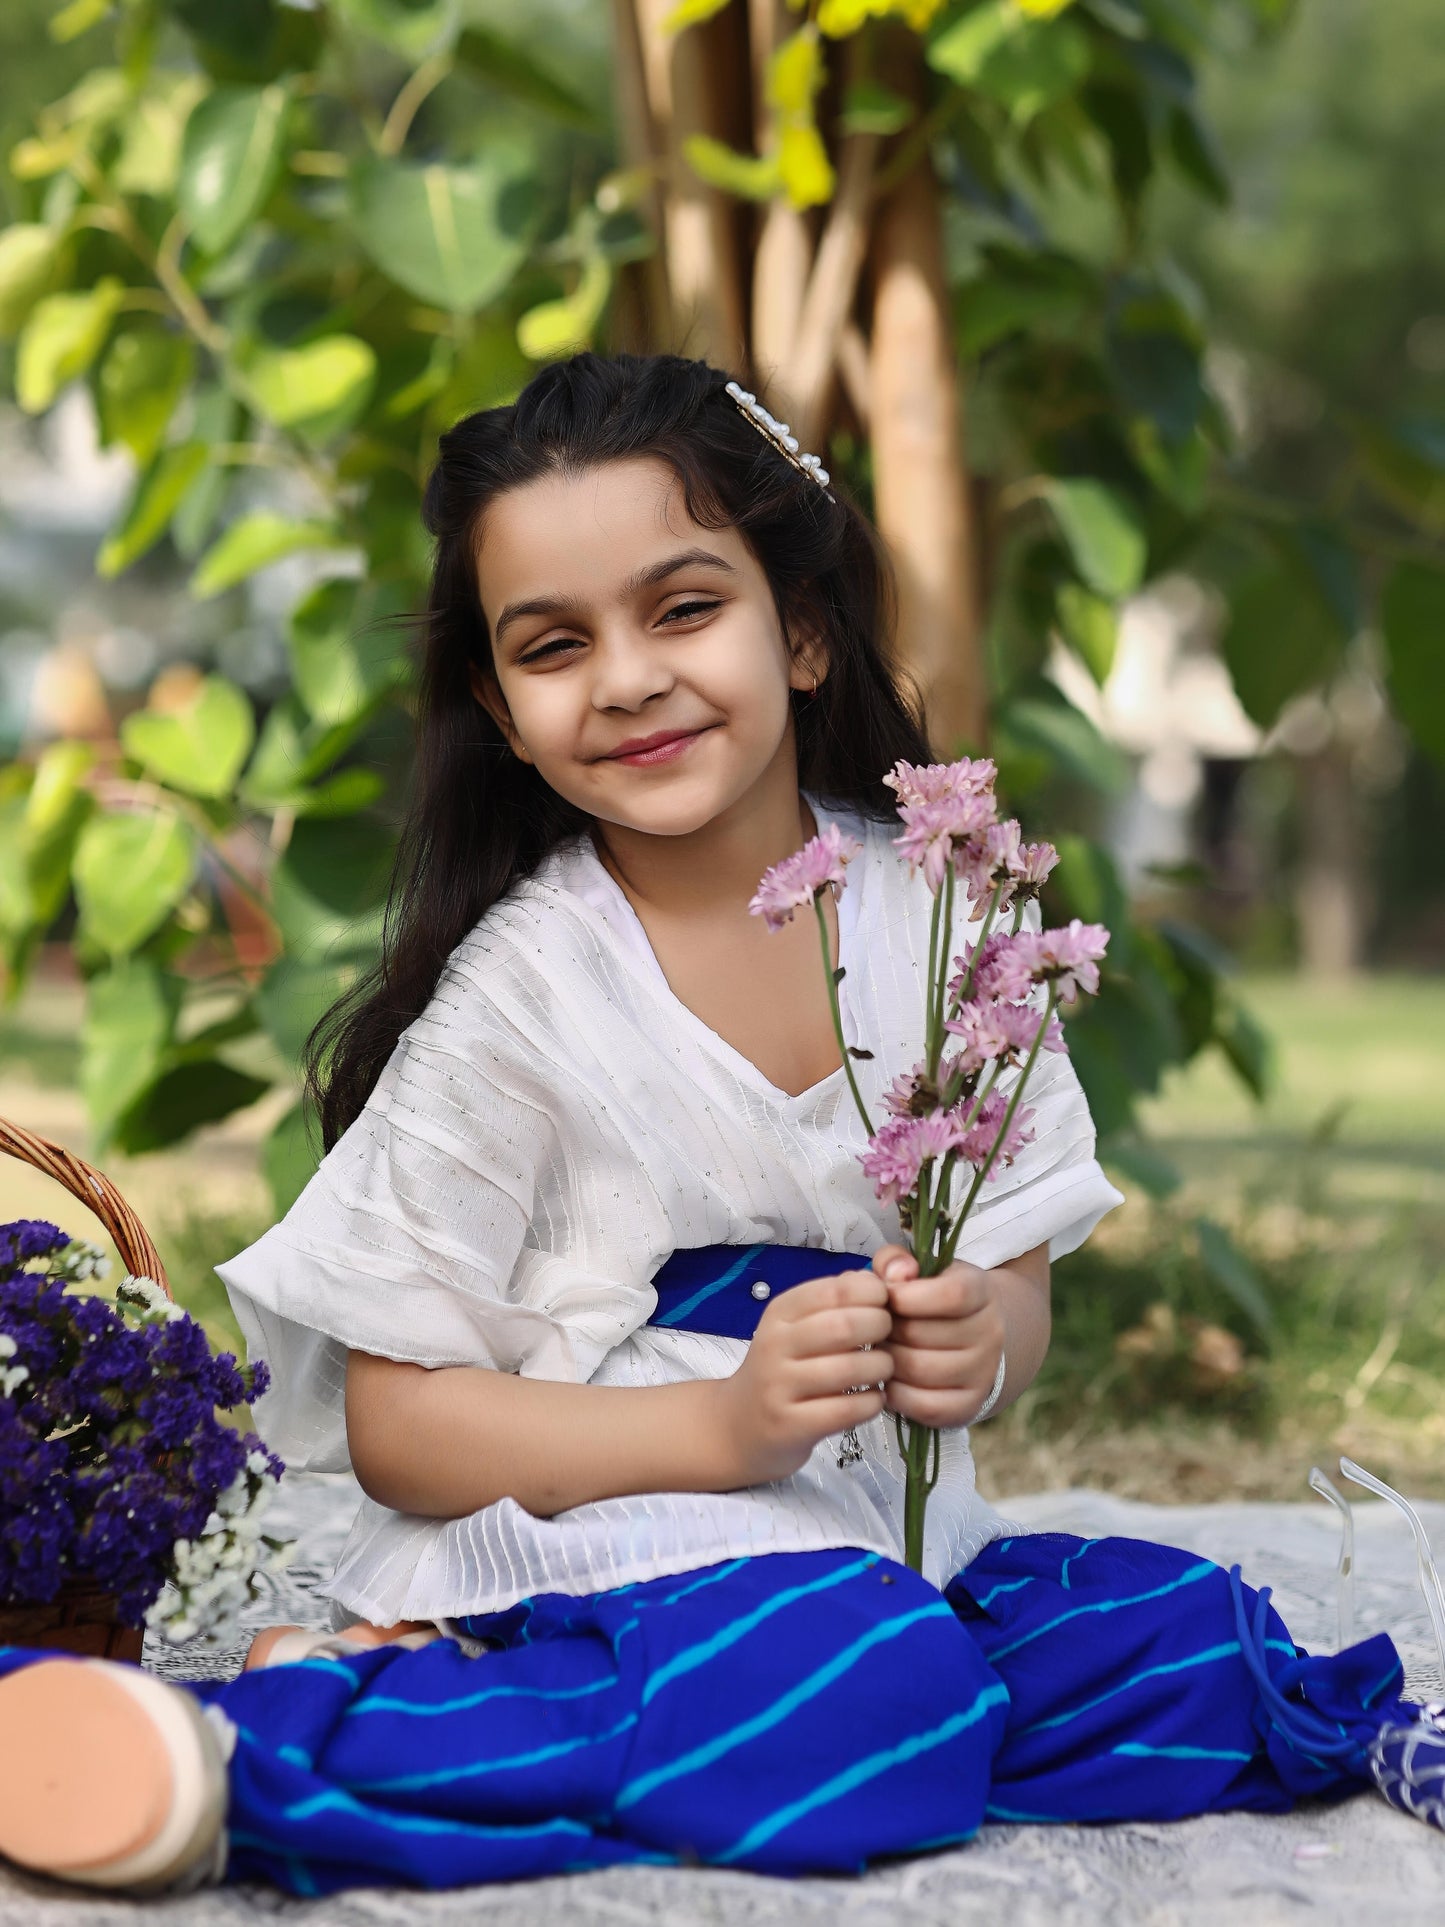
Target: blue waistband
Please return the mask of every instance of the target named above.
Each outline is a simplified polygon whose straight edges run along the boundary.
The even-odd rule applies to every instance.
[[[762,1244],[747,1247],[721,1244],[676,1250],[652,1278],[659,1302],[647,1323],[657,1326],[750,1340],[769,1299],[803,1281],[852,1269],[867,1269],[871,1263],[870,1257],[815,1248]],[[755,1284],[768,1287],[755,1294]]]

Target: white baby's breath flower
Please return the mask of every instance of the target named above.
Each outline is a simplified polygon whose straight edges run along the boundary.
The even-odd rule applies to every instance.
[[[22,1384],[30,1377],[29,1369],[25,1365],[21,1364],[0,1371],[0,1397],[8,1398]]]
[[[72,1283],[86,1282],[91,1278],[105,1278],[110,1268],[109,1260],[99,1246],[85,1239],[74,1239],[53,1256],[50,1262],[54,1275]]]
[[[117,1290],[117,1301],[137,1307],[141,1312],[173,1322],[186,1316],[184,1308],[176,1304],[155,1281],[146,1276],[128,1274]]]
[[[17,1350],[16,1342],[9,1334],[0,1332],[0,1359],[8,1358],[14,1356]]]

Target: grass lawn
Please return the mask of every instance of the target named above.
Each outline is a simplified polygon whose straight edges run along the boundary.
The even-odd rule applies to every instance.
[[[1241,988],[1276,1040],[1279,1072],[1270,1100],[1260,1107],[1212,1060],[1177,1076],[1147,1108],[1148,1128],[1185,1176],[1181,1190],[1161,1204],[1123,1183],[1130,1196],[1082,1249],[1055,1267],[1055,1339],[1043,1372],[1021,1401],[975,1435],[981,1485],[991,1494],[1086,1483],[1153,1500],[1303,1496],[1310,1463],[1332,1466],[1341,1450],[1421,1496],[1445,1496],[1445,992],[1427,980],[1372,978],[1338,986],[1263,978]],[[285,1100],[279,1094],[174,1152],[134,1161],[108,1159],[105,1167],[155,1235],[179,1296],[229,1342],[230,1312],[211,1266],[256,1236],[269,1220],[256,1147]],[[79,997],[72,987],[40,983],[0,1019],[0,1114],[83,1150],[87,1138],[76,1083]],[[95,1222],[38,1173],[0,1159],[0,1219],[43,1215],[95,1236]]]

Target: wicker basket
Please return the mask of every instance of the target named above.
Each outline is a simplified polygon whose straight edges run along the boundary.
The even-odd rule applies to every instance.
[[[67,1584],[54,1601],[44,1604],[0,1607],[0,1644],[41,1648],[140,1662],[144,1630],[118,1622],[115,1597],[82,1580]],[[153,1279],[170,1296],[169,1283],[155,1246],[135,1213],[108,1179],[66,1149],[0,1118],[0,1154],[12,1156],[52,1176],[95,1214],[111,1237],[128,1272]]]

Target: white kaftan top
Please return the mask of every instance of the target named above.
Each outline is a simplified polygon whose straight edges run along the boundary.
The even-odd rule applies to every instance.
[[[674,996],[635,913],[585,835],[564,845],[490,910],[451,956],[430,1004],[403,1034],[363,1112],[331,1151],[283,1221],[219,1269],[252,1354],[269,1360],[274,1387],[255,1408],[261,1433],[293,1468],[345,1469],[344,1368],[347,1347],[431,1366],[470,1364],[558,1380],[633,1387],[733,1373],[746,1341],[646,1325],[657,1298],[649,1280],[676,1248],[777,1243],[868,1255],[902,1234],[895,1206],[880,1205],[857,1160],[866,1140],[842,1068],[798,1096],[785,1094]],[[728,1493],[659,1492],[590,1502],[542,1519],[508,1497],[455,1521],[407,1516],[365,1500],[328,1591],[342,1611],[385,1623],[496,1611],[535,1591],[586,1593],[748,1554],[856,1545],[902,1561],[903,1470],[891,1414],[861,1424],[862,1461],[839,1468],[837,1439],[824,1440],[791,1478]],[[876,1123],[883,1089],[921,1056],[931,896],[890,846],[895,827],[808,800],[816,814],[865,840],[838,905],[844,1037],[875,1055],[856,1064],[860,1087]],[[1029,1085],[1036,1140],[984,1191],[959,1243],[959,1256],[993,1267],[1047,1240],[1054,1257],[1074,1249],[1120,1197],[1095,1161],[1093,1124],[1068,1058],[1044,1054]],[[942,1434],[939,1479],[928,1504],[924,1573],[940,1587],[1007,1526],[977,1495],[966,1429]]]

